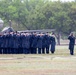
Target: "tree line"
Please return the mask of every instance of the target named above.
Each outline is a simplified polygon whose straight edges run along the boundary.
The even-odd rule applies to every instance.
[[[22,30],[29,29],[27,30],[36,29],[57,29],[55,30],[59,33],[57,34],[62,33],[68,34],[73,31],[76,31],[76,1],[68,2],[62,2],[59,0],[59,1],[43,0],[0,0],[0,18],[2,18],[3,19],[5,24],[4,25],[4,26],[8,26],[9,25],[9,21],[10,19],[12,23],[12,27],[16,30]]]

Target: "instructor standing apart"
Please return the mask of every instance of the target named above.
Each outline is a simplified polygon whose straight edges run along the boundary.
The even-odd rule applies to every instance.
[[[73,55],[74,55],[74,48],[75,42],[75,38],[73,33],[71,33],[68,37],[68,38],[70,42],[69,41],[69,46],[70,54]]]

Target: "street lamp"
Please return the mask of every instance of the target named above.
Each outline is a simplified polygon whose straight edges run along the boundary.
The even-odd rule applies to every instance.
[[[3,26],[4,22],[0,17],[0,30]]]

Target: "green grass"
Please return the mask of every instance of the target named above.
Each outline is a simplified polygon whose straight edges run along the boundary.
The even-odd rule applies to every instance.
[[[4,54],[0,55],[0,75],[67,75],[65,74],[70,75],[76,75],[76,47],[75,50],[75,55],[73,56],[72,57],[69,53],[68,46],[57,46],[56,49],[55,54],[50,54],[52,53],[48,54],[16,54],[18,55],[14,54],[13,55],[11,54],[6,54],[8,55]]]

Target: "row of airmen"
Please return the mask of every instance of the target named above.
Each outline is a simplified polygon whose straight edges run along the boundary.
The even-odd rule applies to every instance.
[[[9,33],[5,33],[2,35],[0,35],[0,54],[46,54],[44,53],[48,54],[49,52],[54,53],[55,51],[55,47],[56,43],[54,34],[51,35],[51,37],[49,33],[35,33],[37,32],[31,33],[21,33],[15,32],[11,32]],[[50,52],[49,50],[49,46],[51,45]]]

